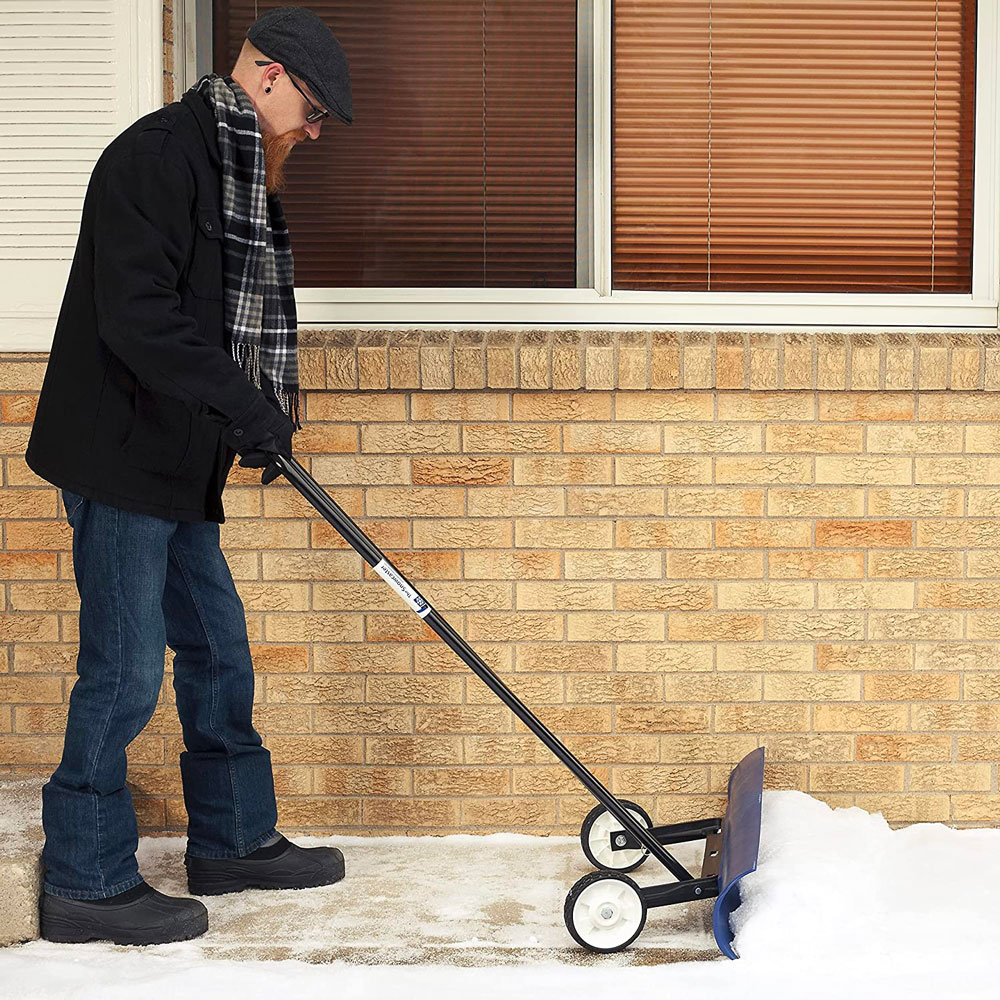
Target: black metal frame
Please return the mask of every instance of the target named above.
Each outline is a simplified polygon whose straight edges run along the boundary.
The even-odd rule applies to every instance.
[[[623,831],[612,831],[612,846],[614,850],[642,847],[677,878],[679,882],[640,889],[646,905],[652,907],[718,895],[718,860],[721,844],[723,819],[716,819],[676,824],[648,829],[638,822],[618,800],[517,697],[447,622],[385,557],[383,553],[312,477],[294,457],[274,452],[273,458],[284,476],[321,514],[372,568],[381,563],[387,564],[427,608],[419,613],[421,618],[574,775],[594,797],[603,806],[622,824]],[[701,877],[696,879],[663,845],[706,839],[706,851]],[[614,842],[622,836],[626,838],[625,843]]]

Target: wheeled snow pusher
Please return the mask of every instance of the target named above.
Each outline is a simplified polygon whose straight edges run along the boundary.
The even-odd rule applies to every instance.
[[[582,822],[581,843],[586,857],[598,870],[581,878],[567,893],[563,916],[570,934],[582,946],[597,953],[617,952],[632,943],[642,931],[649,908],[714,898],[713,931],[720,950],[730,958],[737,958],[728,917],[739,903],[739,881],[756,868],[759,847],[764,757],[763,747],[750,752],[734,769],[729,778],[727,808],[723,817],[656,827],[640,805],[616,798],[515,695],[460,636],[385,557],[382,552],[293,457],[274,453],[273,459],[285,477],[437,635],[581,782],[599,803]],[[701,872],[695,877],[666,849],[668,845],[703,840],[706,844]],[[629,875],[651,856],[669,871],[674,880],[640,887]]]

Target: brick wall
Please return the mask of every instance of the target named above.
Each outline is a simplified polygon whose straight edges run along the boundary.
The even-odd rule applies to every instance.
[[[974,826],[1000,822],[996,759],[1000,750],[1000,458],[1000,339],[993,335],[861,336],[654,334],[349,334],[304,332],[305,427],[295,438],[298,458],[539,715],[615,792],[639,801],[661,822],[715,814],[731,764],[757,744],[768,748],[767,786],[802,789],[833,804],[880,810],[895,824],[924,819]],[[592,802],[487,689],[441,645],[289,485],[260,486],[258,473],[235,468],[227,490],[223,545],[245,605],[258,678],[255,722],[273,756],[282,829],[316,832],[573,831]],[[59,761],[67,702],[75,676],[77,596],[72,574],[70,535],[55,489],[33,476],[22,460],[46,355],[0,354],[0,594],[0,773],[50,773]],[[185,823],[177,760],[182,745],[167,657],[161,705],[129,751],[131,788],[145,832],[183,831]]]

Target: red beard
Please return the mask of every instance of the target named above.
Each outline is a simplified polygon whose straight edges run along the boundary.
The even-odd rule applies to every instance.
[[[262,134],[262,142],[265,159],[265,173],[266,189],[269,195],[283,191],[285,187],[284,165],[297,140],[304,140],[308,137],[304,130],[297,129],[278,135]]]

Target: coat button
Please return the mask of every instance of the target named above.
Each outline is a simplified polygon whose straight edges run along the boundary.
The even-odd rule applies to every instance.
[[[243,430],[239,428],[238,428],[233,431],[234,435],[238,437],[243,435]]]
[[[210,221],[206,221],[205,223],[205,227],[207,231],[212,231],[213,227],[211,222]]]

